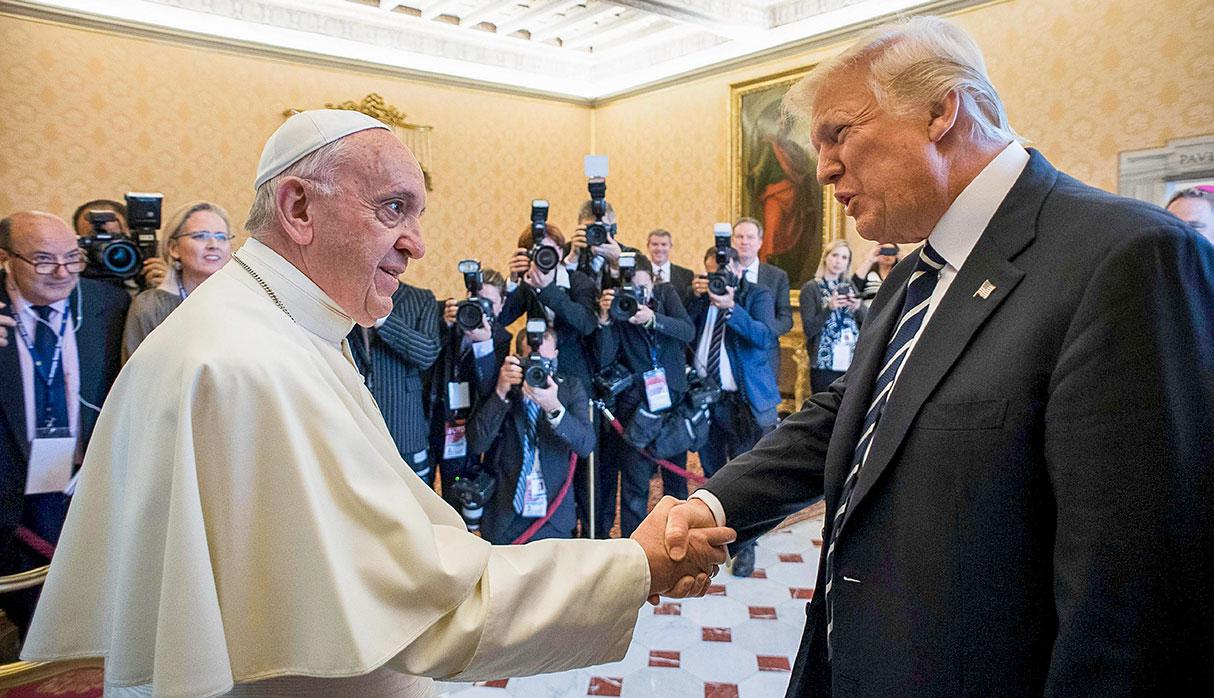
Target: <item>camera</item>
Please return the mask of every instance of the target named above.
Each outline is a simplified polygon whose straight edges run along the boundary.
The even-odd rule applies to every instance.
[[[851,296],[855,295],[855,290],[850,282],[844,281],[835,286],[834,293],[843,296]]]
[[[555,365],[554,360],[540,355],[539,350],[547,330],[547,321],[542,318],[534,318],[527,321],[525,330],[527,342],[531,350],[523,366],[525,383],[535,388],[543,388],[547,386],[549,379],[555,372]]]
[[[606,192],[606,179],[608,172],[607,156],[586,155],[584,163],[585,175],[588,179],[588,189],[594,221],[586,226],[586,244],[591,247],[606,244],[610,236],[616,233],[616,224],[608,224],[603,221],[607,211]]]
[[[888,256],[895,257],[898,255],[899,249],[896,245],[882,245],[879,250],[879,255],[884,256]]]
[[[79,239],[79,245],[84,251],[88,265],[83,274],[86,278],[127,280],[139,275],[144,259],[155,257],[158,253],[156,234],[161,225],[162,194],[130,192],[125,195],[128,224],[132,232],[131,236],[106,230],[107,225],[117,221],[116,213],[105,210],[89,210],[86,218],[92,228],[92,234]]]
[[[626,391],[633,385],[635,376],[619,363],[613,363],[604,368],[595,375],[593,380],[597,395],[605,402],[613,403],[616,397]]]
[[[545,200],[537,199],[532,201],[531,212],[531,228],[533,245],[528,254],[529,259],[541,272],[548,273],[557,267],[560,262],[560,251],[553,246],[542,244],[547,234],[547,221],[549,209],[549,203]]]
[[[733,252],[731,243],[732,229],[728,223],[716,223],[713,230],[714,237],[715,259],[717,270],[708,275],[708,289],[711,294],[719,296],[727,295],[730,287],[737,287],[738,280],[729,268],[730,263],[737,255]]]
[[[471,477],[456,476],[451,484],[452,498],[458,503],[461,515],[469,531],[478,531],[485,504],[491,499],[497,482],[492,476],[482,470],[478,470],[477,474]]]
[[[635,271],[636,259],[636,252],[622,252],[619,259],[620,285],[616,292],[609,309],[609,314],[612,319],[618,321],[627,321],[637,313],[644,299],[642,288],[634,286],[632,282]]]
[[[479,329],[487,318],[492,323],[493,317],[492,305],[489,300],[479,296],[483,283],[483,279],[480,262],[476,260],[463,260],[458,263],[457,268],[464,278],[464,285],[470,297],[459,302],[456,311],[456,324],[464,333]]]

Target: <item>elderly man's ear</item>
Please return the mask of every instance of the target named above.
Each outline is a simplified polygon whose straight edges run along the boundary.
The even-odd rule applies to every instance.
[[[279,224],[287,236],[298,245],[305,246],[311,244],[314,235],[312,214],[309,210],[310,194],[308,182],[298,177],[285,177],[279,183],[275,192]]]
[[[931,142],[938,143],[952,130],[958,117],[960,102],[959,94],[955,89],[945,95],[941,100],[933,105],[930,113],[931,117],[928,127],[928,137]]]

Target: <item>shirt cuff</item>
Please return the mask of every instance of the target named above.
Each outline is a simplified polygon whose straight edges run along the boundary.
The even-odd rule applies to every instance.
[[[699,499],[705,503],[713,514],[717,526],[726,526],[726,516],[722,505],[719,499],[712,493],[706,489],[700,488],[691,494],[689,499],[694,498]]]
[[[554,428],[558,427],[566,413],[566,409],[562,406],[555,418],[548,417],[549,424]]]
[[[493,353],[494,350],[493,339],[476,342],[471,344],[475,358],[482,358]]]
[[[519,283],[513,281],[508,278],[506,284],[506,291],[508,294],[513,292],[519,287]]]

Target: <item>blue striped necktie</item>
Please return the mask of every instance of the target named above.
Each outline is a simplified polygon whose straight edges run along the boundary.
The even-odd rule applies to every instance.
[[[525,436],[523,447],[523,460],[513,500],[514,508],[517,514],[522,515],[524,510],[525,496],[527,485],[527,480],[535,464],[535,450],[537,446],[537,426],[540,409],[539,405],[533,401],[524,399],[527,420]]]
[[[878,422],[891,394],[893,386],[924,322],[940,272],[946,262],[929,244],[925,244],[910,278],[899,321],[888,344],[881,367],[873,387],[873,396],[851,461],[853,465],[844,483],[839,504],[834,514],[831,538],[826,555],[827,635],[829,652],[831,634],[833,627],[833,605],[831,593],[835,568],[834,562],[835,546],[861,470],[869,456]]]
[[[31,306],[38,316],[32,355],[35,366],[35,374],[40,380],[35,393],[35,419],[37,427],[67,428],[69,426],[64,373],[62,340],[56,332],[51,321],[53,308],[49,306]]]

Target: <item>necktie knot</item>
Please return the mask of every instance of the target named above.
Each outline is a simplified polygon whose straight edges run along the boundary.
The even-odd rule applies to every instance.
[[[31,307],[41,320],[46,321],[50,320],[50,316],[54,309],[48,305],[36,305]]]
[[[925,242],[924,246],[921,250],[919,256],[916,266],[916,271],[921,271],[933,274],[937,273],[948,263],[932,246],[929,242]]]

